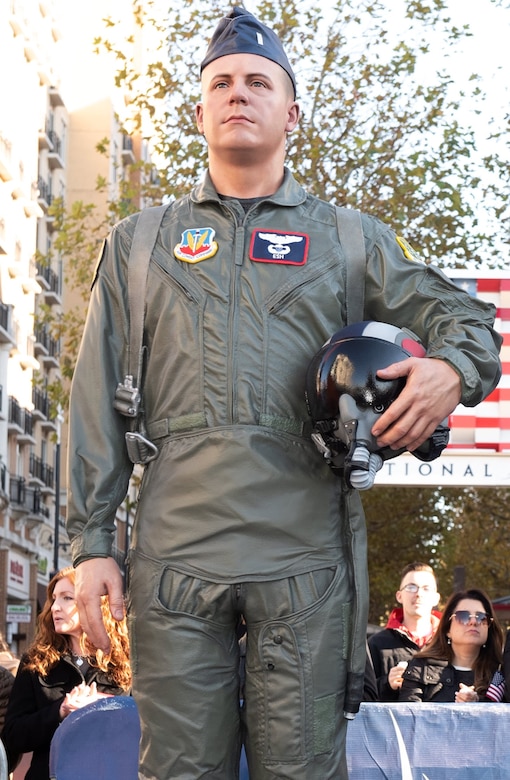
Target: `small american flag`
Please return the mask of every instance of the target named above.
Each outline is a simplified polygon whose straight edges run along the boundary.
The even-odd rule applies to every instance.
[[[501,702],[503,698],[505,691],[505,679],[502,673],[498,669],[494,674],[490,684],[486,693],[486,697],[491,700],[495,702]]]

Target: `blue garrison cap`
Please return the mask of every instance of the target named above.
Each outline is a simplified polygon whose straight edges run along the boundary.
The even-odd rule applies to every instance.
[[[294,97],[296,93],[296,83],[294,74],[279,38],[272,30],[263,24],[252,14],[242,7],[234,6],[231,12],[220,20],[210,41],[205,57],[200,66],[200,72],[214,60],[227,55],[242,53],[255,54],[271,60],[281,66],[291,79],[294,89]]]

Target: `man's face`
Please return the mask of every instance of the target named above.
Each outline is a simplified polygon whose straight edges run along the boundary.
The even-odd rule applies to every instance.
[[[218,58],[204,68],[202,75],[202,102],[197,106],[196,117],[199,131],[204,134],[209,147],[210,154],[226,161],[251,163],[271,159],[276,151],[284,153],[286,133],[294,129],[299,118],[299,109],[293,98],[293,89],[288,75],[278,64],[258,55],[248,54],[234,54]]]
[[[404,613],[404,620],[411,617],[416,618],[429,616],[432,610],[437,604],[439,600],[435,578],[430,572],[424,571],[413,571],[407,573],[403,579],[400,588],[396,593],[397,602],[402,605]],[[418,591],[412,592],[416,590],[417,585]]]

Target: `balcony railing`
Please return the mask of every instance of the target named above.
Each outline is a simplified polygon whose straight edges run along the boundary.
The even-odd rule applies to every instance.
[[[48,298],[55,299],[55,302],[60,301],[61,295],[61,282],[60,277],[51,267],[44,263],[37,261],[36,264],[36,277],[43,289],[43,293],[47,302],[51,303],[53,301],[48,301]]]
[[[28,410],[20,406],[20,405],[16,398],[12,396],[9,396],[8,424],[17,428],[20,435],[24,435],[33,439],[33,434],[34,422],[32,413]]]
[[[53,489],[54,485],[54,468],[50,466],[39,457],[32,453],[31,452],[29,460],[29,470],[33,478],[37,479],[47,487]]]
[[[46,418],[48,418],[50,413],[50,402],[49,398],[48,393],[38,388],[34,387],[32,391],[32,400],[34,407],[34,411],[36,411]]]
[[[36,344],[40,345],[43,349],[46,355],[56,359],[58,361],[60,350],[60,346],[59,341],[53,338],[45,326],[37,326],[35,329]]]
[[[9,498],[12,504],[17,508],[26,511],[27,514],[49,518],[49,508],[44,505],[42,494],[40,488],[27,487],[25,478],[17,475],[11,475],[9,482]]]

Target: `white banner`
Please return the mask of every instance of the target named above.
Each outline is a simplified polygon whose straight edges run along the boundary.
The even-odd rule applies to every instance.
[[[446,450],[438,459],[429,463],[423,462],[411,455],[405,454],[384,462],[381,470],[376,474],[375,485],[416,486],[430,485],[443,486],[462,486],[467,485],[493,487],[498,486],[510,486],[510,455],[508,451],[501,454],[486,454],[479,450],[470,454],[457,454],[453,451]]]

